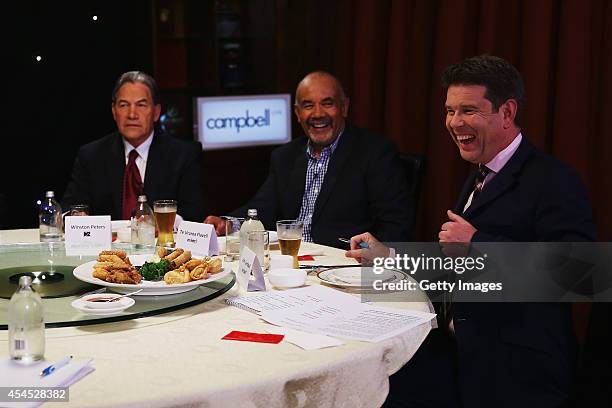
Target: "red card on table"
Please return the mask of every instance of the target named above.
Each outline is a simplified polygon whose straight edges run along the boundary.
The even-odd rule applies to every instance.
[[[298,256],[298,261],[314,261],[314,257],[311,255],[305,255],[301,256]]]
[[[274,334],[260,333],[247,332],[239,331],[233,331],[221,338],[227,340],[247,341],[254,342],[268,343],[277,344],[281,342],[285,335]]]

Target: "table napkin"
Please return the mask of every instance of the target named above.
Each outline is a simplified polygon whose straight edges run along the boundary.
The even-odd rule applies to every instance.
[[[39,374],[45,368],[54,363],[54,361],[46,360],[29,365],[21,365],[8,358],[0,359],[0,387],[68,387],[76,382],[91,372],[95,370],[91,364],[93,359],[73,360],[67,365],[57,370],[50,375],[41,378]],[[44,402],[0,402],[0,407],[37,407]]]

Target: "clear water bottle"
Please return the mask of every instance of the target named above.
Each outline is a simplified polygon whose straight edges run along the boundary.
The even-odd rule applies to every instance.
[[[61,241],[63,236],[63,227],[62,210],[60,204],[55,200],[53,191],[47,191],[45,200],[41,203],[39,211],[39,222],[40,242],[46,242]]]
[[[31,288],[32,280],[30,276],[21,276],[19,280],[19,288],[11,297],[8,307],[9,353],[12,360],[26,364],[43,359],[45,348],[45,327],[43,317],[43,307],[41,297]]]
[[[243,223],[240,229],[240,255],[242,255],[242,251],[245,245],[247,244],[248,232],[255,231],[261,231],[265,229],[262,223],[258,218],[257,209],[248,209],[247,215],[247,219]]]
[[[138,198],[138,206],[132,211],[131,218],[131,241],[137,248],[155,245],[155,219],[154,214],[151,208],[148,204],[146,195],[140,195]]]

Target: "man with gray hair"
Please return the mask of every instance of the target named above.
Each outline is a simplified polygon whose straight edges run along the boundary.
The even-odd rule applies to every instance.
[[[71,179],[62,201],[62,207],[68,209],[71,204],[80,203],[89,205],[91,215],[111,215],[111,219],[129,219],[131,210],[136,207],[138,195],[145,194],[150,202],[160,199],[175,199],[178,203],[177,213],[187,220],[201,221],[204,216],[200,179],[200,169],[201,147],[198,143],[180,140],[164,134],[154,127],[161,114],[160,96],[155,80],[146,73],[139,71],[130,71],[121,75],[114,87],[112,94],[112,114],[119,130],[81,147],[74,163]]]

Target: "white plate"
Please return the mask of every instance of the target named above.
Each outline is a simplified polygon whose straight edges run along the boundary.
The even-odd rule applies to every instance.
[[[122,299],[120,304],[116,307],[112,308],[98,309],[92,308],[88,306],[86,301],[81,298],[74,300],[71,304],[73,307],[86,314],[100,316],[107,316],[114,315],[120,313],[135,304],[135,300],[131,298],[127,297]]]
[[[126,284],[110,283],[93,277],[93,267],[97,261],[92,261],[79,265],[74,269],[73,273],[76,278],[85,282],[107,287],[113,288],[113,291],[124,294],[140,289],[144,290],[133,296],[165,295],[181,293],[192,290],[203,284],[215,281],[221,279],[231,273],[230,268],[224,269],[220,272],[212,275],[206,279],[193,281],[181,284],[166,284],[163,280],[158,282],[153,282],[144,280],[137,284]],[[129,258],[133,265],[140,266],[153,255],[149,254],[147,255],[130,255]]]
[[[349,267],[347,268],[338,268],[325,270],[318,273],[318,277],[325,282],[337,286],[346,287],[371,288],[374,281],[379,280],[386,282],[390,282],[399,281],[406,278],[405,274],[399,271],[384,269],[381,274],[375,274],[372,267]]]

